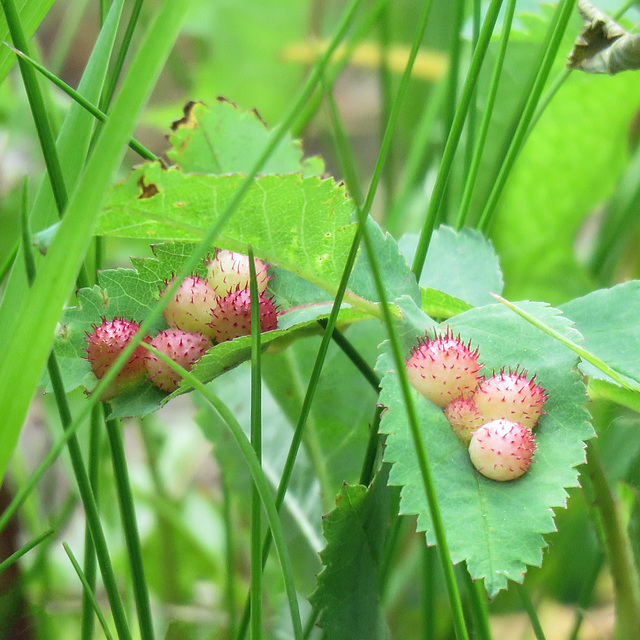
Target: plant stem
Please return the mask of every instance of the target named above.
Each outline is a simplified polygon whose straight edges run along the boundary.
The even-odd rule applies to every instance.
[[[81,636],[82,640],[89,640],[93,639],[95,609],[93,600],[95,600],[95,590],[97,563],[95,551],[88,524],[85,523],[84,546],[84,569],[83,576],[86,582],[83,594],[82,607]],[[92,410],[91,417],[91,425],[89,447],[89,456],[88,475],[93,494],[98,505],[101,438],[102,429],[104,424],[104,415],[102,405],[95,405]]]
[[[605,476],[595,444],[593,440],[587,444],[587,464],[586,469],[591,482],[595,498],[594,504],[600,515],[600,523],[604,533],[604,540],[613,578],[615,595],[616,617],[614,636],[615,640],[637,640],[640,636],[640,583],[628,534],[623,524],[621,514]]]
[[[71,563],[83,586],[83,593],[87,598],[91,604],[92,609],[98,619],[107,640],[113,640],[106,620],[99,606],[94,593],[94,587],[83,572],[78,562],[72,552],[67,543],[63,543],[63,547]]]
[[[249,245],[248,251],[250,274],[251,328],[251,443],[260,464],[262,460],[261,396],[261,345],[260,322],[260,306],[253,250]],[[262,632],[262,561],[261,550],[262,534],[260,497],[255,482],[252,489],[251,530],[251,577],[250,594],[251,632],[250,636],[252,640],[261,640]]]
[[[229,638],[235,638],[237,633],[236,599],[235,594],[236,586],[234,562],[234,537],[231,506],[231,494],[227,478],[224,469],[221,469],[221,485],[223,497],[223,516],[225,532],[225,561],[226,571],[225,596],[229,619]]]
[[[154,635],[149,596],[144,570],[138,529],[126,458],[122,439],[120,422],[116,419],[108,419],[105,423],[109,442],[123,528],[124,535],[127,547],[132,578],[132,586],[137,609],[140,632],[142,640],[154,640]]]
[[[546,640],[545,635],[542,628],[534,605],[533,604],[527,588],[522,585],[523,584],[516,583],[516,588],[519,594],[522,603],[529,618],[535,635],[537,640]]]

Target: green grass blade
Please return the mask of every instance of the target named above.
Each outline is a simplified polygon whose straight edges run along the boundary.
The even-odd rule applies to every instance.
[[[489,45],[502,0],[492,0],[482,27],[477,47],[476,47],[462,92],[459,105],[449,132],[439,172],[432,193],[426,218],[421,233],[412,268],[417,280],[419,281],[425,261],[429,243],[439,215],[454,157],[463,130],[464,124],[486,52]]]
[[[372,275],[376,284],[384,321],[387,328],[395,365],[399,375],[399,379],[414,447],[428,503],[436,539],[438,552],[444,575],[452,611],[454,629],[457,640],[468,640],[459,591],[456,582],[444,531],[444,527],[434,488],[431,470],[420,431],[416,412],[406,371],[404,356],[401,350],[393,316],[388,303],[378,263],[366,229],[364,229],[363,240],[370,260]]]
[[[492,294],[498,301],[506,306],[528,322],[566,346],[577,354],[586,361],[590,363],[612,378],[623,388],[636,393],[640,392],[640,385],[633,383],[630,379],[623,376],[616,371],[599,358],[580,346],[565,337],[544,323],[518,307],[518,306],[495,294]]]
[[[67,442],[73,470],[86,514],[87,527],[90,531],[102,573],[118,634],[121,640],[130,640],[131,636],[129,632],[124,610],[117,586],[98,512],[91,486],[84,465],[77,436],[72,435]],[[61,422],[66,432],[72,423],[72,416],[65,392],[58,362],[55,353],[51,352],[48,359],[47,368]],[[30,285],[36,277],[36,267],[31,245],[26,210],[27,200],[26,181],[25,179],[23,191],[22,225],[23,248],[25,260],[25,271]]]
[[[261,349],[260,326],[260,306],[253,250],[250,245],[248,249],[250,276],[251,324],[251,442],[257,458],[261,465],[262,455],[261,394]],[[260,495],[255,484],[252,489],[251,530],[251,603],[250,607],[251,619],[251,632],[250,637],[254,640],[261,640],[262,630],[262,540],[261,507]]]
[[[38,545],[54,533],[54,529],[49,529],[30,541],[8,557],[7,559],[0,563],[0,574],[10,567],[27,553]]]
[[[225,540],[225,602],[229,619],[228,624],[230,638],[236,638],[238,625],[236,609],[236,573],[234,564],[235,552],[234,536],[231,505],[231,493],[229,483],[224,468],[220,468],[220,479],[223,498],[222,512],[224,524]]]
[[[503,23],[499,49],[493,71],[479,132],[469,167],[465,173],[467,177],[456,223],[456,229],[460,229],[465,225],[472,196],[479,170],[483,152],[498,91],[499,83],[505,58],[515,10],[516,0],[508,0],[507,6]]]
[[[136,0],[134,5],[117,55],[116,60],[100,101],[100,105],[103,111],[108,111],[110,105],[128,53],[144,0]]]
[[[79,174],[85,163],[94,121],[82,108],[72,105],[65,118],[56,142],[63,173],[67,185],[71,187],[76,183]],[[123,0],[117,0],[112,6],[107,22],[98,37],[78,87],[78,93],[83,95],[88,99],[97,99],[102,87],[122,8]],[[49,180],[45,177],[41,182],[30,213],[30,226],[35,233],[54,223],[58,218],[55,214],[55,203]],[[26,279],[23,269],[13,269],[6,286],[0,312],[0,327],[4,325],[15,312],[16,307],[21,304],[26,286]]]
[[[133,498],[122,438],[120,420],[106,420],[106,430],[109,443],[124,535],[126,543],[132,579],[132,587],[137,610],[141,637],[144,640],[154,640],[154,635],[149,596],[142,558],[142,554]]]
[[[437,544],[451,606],[455,632],[457,640],[466,640],[468,636],[465,625],[460,596],[448,551],[442,520],[434,491],[431,473],[418,425],[415,411],[404,364],[404,356],[401,354],[393,316],[387,297],[376,256],[369,239],[365,224],[377,187],[404,94],[410,78],[413,63],[426,26],[431,4],[426,3],[415,35],[411,54],[400,85],[396,99],[393,105],[368,193],[363,207],[357,211],[359,224],[356,240],[362,238],[370,261],[372,275],[376,285],[384,321],[387,328],[397,369],[400,373],[400,378],[415,449],[418,458],[424,486],[432,517]],[[338,149],[341,162],[348,164],[353,160],[342,156],[350,151],[347,144],[339,144]],[[344,132],[335,110],[331,113],[336,120],[334,124],[338,136],[343,138]]]
[[[478,228],[485,232],[489,229],[501,195],[512,167],[525,141],[529,125],[533,117],[557,53],[574,6],[574,0],[563,0],[558,4],[549,32],[551,36],[541,59],[541,63],[536,76],[525,106],[508,148],[507,152],[478,224]]]
[[[450,5],[453,5],[450,11],[452,16],[448,50],[449,60],[449,67],[446,81],[447,87],[442,121],[445,141],[448,139],[454,121],[458,96],[462,49],[462,40],[461,33],[465,12],[465,0],[451,0]],[[448,208],[450,203],[448,182],[445,186],[440,205],[441,212],[443,220],[448,217]]]
[[[17,242],[16,243],[7,255],[4,261],[0,266],[0,284],[2,283],[5,277],[12,267],[16,258],[20,244],[21,243]]]
[[[409,226],[406,219],[410,201],[417,184],[424,179],[424,161],[431,143],[435,124],[442,109],[443,102],[446,96],[446,82],[441,80],[433,90],[428,103],[423,110],[409,148],[402,178],[391,210],[385,219],[386,230],[398,239]]]
[[[97,568],[97,559],[88,523],[85,523],[84,550],[84,573],[86,584],[82,600],[81,640],[92,640],[94,627],[94,608],[91,598],[95,591]],[[88,461],[88,472],[90,485],[97,502],[99,495],[100,448],[102,431],[104,427],[104,416],[102,405],[95,405],[92,410],[90,432]]]
[[[52,130],[43,95],[38,84],[36,74],[32,67],[23,60],[19,58],[19,65],[36,128],[48,174],[54,194],[57,209],[60,214],[64,211],[68,198],[65,184]],[[22,51],[28,53],[28,46],[17,9],[13,0],[0,0],[14,45]]]
[[[78,562],[72,552],[67,543],[63,543],[63,547],[71,563],[83,586],[83,594],[88,598],[95,613],[99,621],[107,640],[113,640],[112,636],[105,618],[101,610],[94,594],[93,589],[82,570]]]
[[[15,54],[25,60],[36,70],[58,87],[70,97],[97,120],[103,123],[107,120],[107,115],[81,94],[25,53],[5,43],[13,50]],[[157,159],[157,156],[138,141],[132,138],[128,143],[130,148],[143,158],[152,161]]]
[[[380,62],[378,70],[378,79],[381,105],[380,124],[380,138],[383,139],[386,126],[390,115],[392,104],[392,76],[389,67],[389,51],[391,36],[391,11],[389,3],[386,3],[381,11],[378,23],[378,39],[380,50]],[[391,147],[387,155],[382,178],[384,199],[383,212],[389,212],[394,199],[395,177],[395,162],[393,146]]]
[[[370,8],[360,22],[354,29],[349,39],[345,44],[345,49],[338,62],[333,63],[326,73],[325,84],[327,87],[331,87],[347,64],[352,53],[360,39],[372,29],[378,20],[381,13],[390,0],[377,0],[374,6]],[[309,122],[316,113],[322,101],[322,91],[317,91],[311,95],[309,100],[292,125],[291,132],[294,137],[299,137],[302,133]]]
[[[51,346],[55,326],[63,306],[73,289],[76,276],[83,261],[104,194],[123,155],[126,142],[130,137],[142,107],[148,96],[176,37],[187,5],[187,0],[176,0],[162,6],[126,77],[109,119],[104,128],[82,178],[73,195],[56,237],[29,292],[25,295],[22,303],[9,318],[5,315],[0,332],[14,337],[5,352],[3,361],[0,365],[0,406],[4,407],[4,420],[0,428],[0,440],[3,445],[0,454],[0,476],[4,475],[8,460],[14,448],[28,407]]]
[[[317,62],[287,115],[278,129],[273,132],[263,152],[241,186],[219,221],[214,225],[175,278],[174,283],[152,311],[141,327],[140,331],[131,339],[128,346],[101,380],[67,432],[57,442],[23,488],[16,495],[9,508],[0,517],[0,531],[5,525],[33,489],[48,467],[53,463],[98,399],[122,368],[152,324],[161,314],[164,301],[168,300],[177,289],[181,280],[188,275],[199,261],[210,249],[217,235],[234,211],[251,184],[257,173],[271,153],[276,149],[282,138],[303,109],[304,105],[312,93],[329,59],[346,32],[362,0],[352,0],[336,29],[327,49]],[[0,366],[0,381],[11,381],[14,369],[7,365],[7,375]],[[108,132],[112,126],[112,117],[107,125]],[[5,430],[12,423],[5,419]],[[16,319],[10,312],[9,321]],[[5,451],[5,455],[8,460],[9,453]],[[6,462],[0,468],[6,469]],[[144,68],[144,63],[140,63],[139,67]],[[19,426],[13,426],[19,432]],[[0,441],[3,435],[0,429]],[[7,324],[0,322],[0,327]],[[175,10],[180,14],[181,8]]]
[[[23,0],[16,4],[24,30],[26,38],[30,39],[42,22],[55,0]],[[15,62],[13,54],[6,50],[0,48],[0,83],[4,81],[9,71],[13,66]],[[0,16],[0,41],[8,40],[9,36],[9,30],[4,16]]]

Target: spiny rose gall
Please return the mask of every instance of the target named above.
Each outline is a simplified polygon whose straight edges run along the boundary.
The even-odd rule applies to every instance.
[[[478,350],[472,351],[469,344],[464,344],[458,335],[456,339],[448,328],[442,337],[436,335],[432,341],[427,335],[421,341],[419,345],[415,347],[406,363],[407,375],[412,385],[436,405],[443,407],[459,397],[469,397],[476,389],[479,379],[479,372],[482,366],[478,361]]]
[[[219,299],[217,307],[212,310],[210,326],[217,342],[224,342],[241,336],[250,335],[251,331],[251,297],[248,289],[242,289],[229,294],[223,298]],[[260,313],[260,332],[266,332],[277,328],[277,311],[272,299],[264,293],[259,293]]]
[[[151,340],[151,345],[189,371],[193,366],[213,345],[210,339],[201,334],[188,332],[175,328],[171,328],[161,332]],[[171,392],[177,389],[181,380],[181,376],[161,360],[153,353],[146,351],[145,364],[152,383],[164,391]]]
[[[520,423],[530,429],[534,427],[543,412],[543,406],[547,398],[545,390],[534,383],[535,375],[529,380],[525,371],[520,372],[502,369],[500,373],[480,383],[475,399],[478,408],[487,421],[498,419],[504,419]]]
[[[86,352],[87,358],[96,377],[100,380],[140,328],[138,324],[130,320],[117,318],[108,321],[104,318],[102,323],[87,334],[88,338]],[[111,398],[128,386],[143,378],[146,374],[144,360],[146,352],[143,346],[138,346],[130,358],[100,398],[106,400]],[[149,341],[149,337],[145,337],[144,341]]]
[[[521,476],[529,469],[534,453],[535,448],[534,437],[531,431],[520,423],[502,419],[490,421],[481,427],[473,434],[469,447],[469,455],[474,466],[480,473],[488,478],[499,481],[506,481],[513,480]]]
[[[462,397],[453,401],[446,406],[444,413],[456,436],[468,447],[473,433],[486,422],[476,405],[473,397],[463,398]]]
[[[217,296],[222,298],[235,291],[249,288],[250,276],[249,256],[232,251],[216,249],[216,256],[207,264],[208,275],[207,279],[209,284]],[[269,278],[267,274],[267,265],[258,259],[254,259],[256,278],[259,294],[266,290]]]
[[[197,276],[190,276],[183,281],[174,296],[165,307],[163,314],[169,326],[193,333],[201,333],[211,338],[213,333],[209,325],[212,310],[217,304],[217,296],[206,280]]]

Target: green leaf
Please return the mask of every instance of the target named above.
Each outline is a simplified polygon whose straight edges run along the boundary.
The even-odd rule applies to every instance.
[[[169,138],[172,147],[167,153],[168,158],[176,164],[186,173],[220,174],[249,172],[258,159],[267,142],[270,133],[256,111],[244,112],[225,99],[220,98],[211,107],[201,103],[188,103],[184,110],[184,117],[172,124],[173,133]],[[308,175],[321,175],[325,168],[320,158],[312,158],[303,162],[302,144],[287,135],[259,172],[263,174],[304,173]]]
[[[506,297],[512,299],[543,299],[557,305],[593,289],[592,283],[576,254],[576,237],[596,206],[611,193],[628,157],[628,132],[640,95],[640,85],[635,74],[623,74],[614,77],[594,76],[572,73],[544,112],[525,145],[506,186],[492,235],[499,255],[507,284]]]
[[[422,290],[421,309],[429,316],[435,318],[447,318],[452,317],[473,308],[470,304],[436,289],[426,288]]]
[[[356,228],[352,220],[353,205],[346,197],[345,190],[330,179],[304,178],[299,175],[270,175],[257,178],[220,238],[220,246],[246,252],[246,246],[251,243],[256,255],[330,290],[339,280]],[[115,186],[101,216],[97,234],[122,237],[198,241],[228,204],[244,177],[240,175],[215,176],[192,174],[186,175],[174,168],[166,170],[158,163],[149,163],[133,171],[126,181]]]
[[[636,280],[620,284],[611,288],[598,290],[580,298],[575,299],[561,306],[564,313],[576,323],[576,327],[587,341],[583,346],[618,372],[640,383],[640,360],[634,346],[640,343],[640,281]],[[611,378],[589,363],[582,361],[580,367],[585,374],[616,384]]]
[[[393,300],[403,295],[408,295],[417,302],[420,298],[420,292],[406,259],[402,255],[394,238],[382,230],[375,220],[369,217],[366,224],[371,242],[383,273],[383,280],[388,299]],[[289,271],[280,270],[269,285],[279,299],[287,302],[287,307],[333,301],[333,294],[312,285]],[[371,275],[370,265],[366,251],[360,249],[347,289],[357,295],[371,301],[379,301],[377,289]]]
[[[503,286],[503,281],[498,258],[490,241],[484,238],[479,231],[468,228],[457,231],[449,227],[443,226],[434,231],[428,251],[419,286],[439,290],[474,306],[484,305],[493,301],[490,293],[501,293]],[[412,264],[418,241],[418,235],[407,234],[399,242],[400,250],[408,262]]]
[[[453,563],[465,560],[473,579],[483,578],[488,592],[492,596],[507,586],[508,579],[522,581],[527,565],[540,565],[544,543],[543,534],[555,531],[551,508],[565,505],[566,488],[577,485],[578,473],[575,467],[585,461],[584,441],[594,435],[584,409],[585,389],[574,369],[577,359],[574,353],[500,305],[491,305],[468,311],[452,319],[447,326],[477,347],[486,374],[504,367],[524,367],[550,394],[536,432],[537,447],[532,468],[518,480],[502,483],[487,479],[474,469],[465,448],[454,435],[441,410],[414,390],[414,397]],[[385,374],[380,401],[389,408],[382,417],[381,432],[388,434],[385,460],[393,464],[389,483],[402,486],[401,514],[418,514],[418,530],[425,530],[429,545],[435,542],[428,507],[406,418],[406,414],[393,362],[385,347],[377,365],[379,371]],[[398,302],[404,314],[404,323],[401,327],[406,353],[433,322],[405,299]],[[579,335],[558,311],[541,303],[524,302],[519,305],[563,334],[579,340]]]
[[[388,300],[394,300],[403,295],[408,295],[417,303],[420,299],[420,292],[413,273],[409,266],[410,261],[401,252],[395,239],[388,233],[383,231],[373,219],[368,216],[366,227],[381,273],[386,294]],[[377,289],[372,273],[367,252],[361,250],[349,281],[349,288],[359,295],[371,301],[379,301]]]
[[[389,467],[385,465],[369,489],[361,485],[344,485],[336,499],[336,506],[324,519],[323,527],[327,545],[320,555],[325,567],[318,577],[318,586],[309,599],[312,605],[320,607],[319,626],[324,629],[327,640],[352,640],[357,637],[378,640],[391,638],[379,599],[379,568],[390,516],[396,504],[395,493],[385,486]]]

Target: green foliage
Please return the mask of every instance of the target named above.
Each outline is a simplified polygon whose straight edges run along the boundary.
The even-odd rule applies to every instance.
[[[192,245],[184,243],[170,243],[153,247],[156,258],[133,259],[137,269],[104,270],[99,275],[99,285],[78,291],[78,305],[67,310],[58,328],[55,345],[56,351],[62,357],[61,366],[66,388],[70,390],[93,379],[94,383],[87,386],[93,387],[95,382],[85,357],[86,335],[104,319],[125,318],[140,322],[144,320],[158,300],[161,289],[191,253]],[[201,381],[209,381],[244,361],[250,357],[250,335],[216,345],[194,368],[193,372]],[[283,328],[262,335],[263,346],[285,336],[291,341],[298,330],[302,335],[318,331],[317,319],[328,315],[330,310],[326,303],[287,310],[280,324]],[[112,400],[113,416],[145,415],[156,410],[167,396],[144,380]],[[346,308],[342,313],[344,320],[355,320],[357,315]],[[161,318],[151,330],[156,332],[167,327]]]
[[[320,556],[325,567],[318,577],[318,587],[310,597],[311,603],[321,609],[319,624],[323,629],[328,640],[349,640],[359,637],[378,640],[391,638],[380,602],[380,581],[379,571],[388,531],[389,520],[397,506],[396,494],[386,486],[389,467],[385,466],[368,489],[361,485],[344,485],[335,500],[336,506],[325,518],[323,528],[327,544]]]
[[[322,514],[319,483],[313,465],[303,449],[298,456],[289,489],[285,497],[281,513],[292,525],[287,530],[290,545],[295,545],[296,552],[305,556],[311,566],[299,568],[297,574],[310,583],[318,569],[317,553],[322,546],[320,523]],[[215,459],[224,470],[225,478],[233,498],[243,502],[250,499],[251,489],[250,477],[239,450],[219,416],[210,406],[201,400],[196,400],[199,407],[197,423],[205,437],[213,444]],[[276,488],[284,467],[288,442],[293,432],[291,424],[268,388],[263,388],[262,465],[268,480]],[[250,372],[246,364],[213,382],[213,388],[220,397],[229,398],[229,404],[248,436],[250,432]],[[238,517],[245,521],[248,514],[241,512]]]
[[[498,258],[490,241],[483,237],[481,233],[472,229],[464,229],[458,232],[449,227],[442,226],[434,232],[429,248],[420,280],[420,286],[438,290],[475,306],[487,304],[494,300],[489,293],[502,293],[503,281]],[[412,235],[406,235],[400,240],[399,247],[408,263],[412,263],[419,237]]]
[[[49,10],[54,3],[54,0],[18,0],[15,4],[20,16],[25,33],[28,39],[34,34],[46,16]],[[15,62],[15,54],[7,47],[3,46],[0,50],[0,82],[5,79],[9,71]],[[10,41],[9,32],[4,14],[0,15],[0,42]]]
[[[355,367],[336,346],[332,345],[326,359],[306,426],[306,450],[321,483],[323,503],[327,508],[332,504],[334,496],[344,482],[355,483],[358,479],[367,442],[376,399],[376,394]],[[263,362],[263,373],[265,381],[291,423],[297,423],[307,385],[315,360],[320,340],[316,338],[308,338],[289,345],[287,349],[267,354]],[[354,324],[345,334],[358,351],[372,366],[375,361],[377,345],[383,340],[383,334],[378,321],[371,320]]]
[[[209,107],[202,103],[189,103],[184,110],[184,116],[173,124],[173,133],[168,137],[171,147],[166,156],[186,173],[200,173],[217,175],[228,173],[245,173],[251,170],[267,142],[269,131],[255,111],[243,112],[226,100],[219,99]],[[325,169],[320,157],[303,160],[301,143],[287,136],[261,169],[261,174],[302,172],[307,175],[321,175]]]
[[[196,242],[216,231],[215,245],[247,253],[247,244],[269,264],[269,292],[279,305],[278,329],[262,335],[262,460],[260,468],[247,439],[251,417],[250,336],[215,345],[192,370],[199,387],[195,431],[186,385],[168,396],[144,380],[112,400],[112,416],[144,416],[166,405],[166,436],[148,434],[157,417],[142,422],[145,456],[135,447],[128,461],[139,514],[146,580],[134,562],[135,590],[148,583],[158,604],[153,610],[156,637],[235,638],[248,579],[248,558],[260,550],[249,537],[251,496],[257,485],[276,535],[280,566],[271,554],[266,564],[261,608],[264,638],[301,637],[296,604],[311,592],[310,638],[347,639],[424,635],[439,640],[452,635],[442,582],[397,516],[414,515],[430,546],[436,538],[389,348],[370,257],[360,249],[338,318],[338,327],[350,344],[330,345],[321,373],[312,378],[321,335],[357,229],[353,204],[338,173],[368,181],[383,127],[394,103],[394,86],[424,2],[351,2],[343,24],[347,44],[322,71],[323,91],[333,91],[338,105],[331,126],[345,117],[337,155],[327,146],[331,136],[319,88],[308,87],[282,126],[269,130],[260,114],[277,123],[341,12],[341,3],[253,0],[242,3],[194,1],[163,6],[161,14],[186,17],[185,37],[170,58],[151,113],[137,116],[179,25],[177,18],[161,22],[122,78],[120,95],[105,126],[54,90],[45,97],[70,200],[66,221],[56,222],[50,177],[29,166],[30,227],[40,240],[35,291],[28,292],[21,249],[1,288],[0,330],[10,337],[0,360],[0,404],[4,411],[0,468],[11,451],[30,398],[53,340],[66,391],[97,384],[85,357],[86,333],[105,318],[124,317],[143,322],[156,313],[161,289],[195,257]],[[549,392],[532,468],[515,482],[496,483],[476,472],[438,407],[412,391],[452,560],[464,563],[492,597],[541,562],[544,544],[553,546],[542,570],[529,572],[528,583],[543,598],[554,597],[585,609],[604,557],[613,568],[618,614],[625,613],[624,572],[610,563],[616,545],[597,535],[619,519],[638,559],[639,503],[637,414],[640,386],[640,366],[633,347],[640,341],[638,280],[592,292],[596,278],[606,286],[638,275],[634,204],[639,153],[627,158],[640,91],[635,76],[588,77],[575,71],[560,88],[533,129],[512,168],[488,239],[473,228],[435,230],[419,284],[410,269],[417,237],[394,238],[369,217],[367,232],[406,354],[425,330],[443,322],[479,350],[486,374],[502,367],[525,367]],[[436,89],[417,71],[400,110],[374,214],[393,228],[419,229],[431,200],[454,98],[443,109]],[[521,0],[467,221],[478,219],[532,87],[532,77],[554,8],[537,0]],[[103,82],[114,66],[110,49],[123,40],[122,1],[100,1],[100,31],[78,88],[84,97],[104,105]],[[38,593],[44,606],[62,591],[73,596],[75,585],[54,554],[41,551],[22,574],[10,612],[0,611],[0,629]],[[469,19],[459,40],[452,31],[455,14],[446,3],[434,3],[419,60],[428,61],[445,46],[463,54],[450,76],[464,78],[471,58],[471,13],[489,2],[457,2]],[[487,95],[499,19],[453,165],[441,219],[454,220]],[[119,579],[130,575],[120,528],[135,532],[135,517],[119,515],[112,485],[128,475],[95,456],[89,466],[98,467],[100,514]],[[122,170],[123,182],[110,184],[134,124],[167,123],[189,101],[173,126],[164,160]],[[0,108],[4,135],[0,161],[7,174],[15,171],[13,151],[32,130],[32,120],[12,81],[4,84]],[[48,520],[80,539],[75,522],[58,515],[53,483],[46,482],[20,512],[23,539],[37,537]],[[599,357],[622,386],[502,305],[489,304],[505,287],[507,297],[562,302],[561,313],[542,302],[517,303],[537,320]],[[277,517],[270,494],[281,483],[293,431],[306,395],[314,394],[281,510]],[[47,53],[64,49],[55,14],[39,33],[43,63],[72,77],[75,66]],[[77,613],[37,618],[33,638],[71,638],[78,628]],[[599,488],[585,479],[585,495],[577,488],[585,444],[595,431],[602,470]],[[94,265],[122,266],[124,256],[156,242],[152,258],[131,258],[132,268],[105,268],[94,286],[71,292],[82,261],[93,283]],[[2,265],[20,229],[16,206],[2,187]],[[307,147],[329,159],[304,158],[302,142],[286,132],[245,193],[242,186],[264,151],[294,121]],[[13,464],[13,485],[26,487],[34,455],[31,431]],[[40,23],[52,2],[16,0],[27,35]],[[563,78],[566,55],[581,27],[576,11],[555,55],[554,73]],[[484,590],[466,590],[469,620],[482,615]],[[78,390],[69,397],[74,418],[95,400]],[[97,9],[89,4],[81,23],[85,38],[98,24]],[[54,399],[47,396],[44,414],[54,433],[60,426]],[[122,638],[135,633],[136,620],[125,621],[115,610]],[[377,475],[370,488],[355,484],[371,463]],[[0,80],[15,58],[6,47],[0,53]],[[508,592],[488,604],[490,614],[511,605]],[[142,24],[156,13],[152,6],[137,1]],[[362,373],[376,361],[383,388]],[[586,378],[593,429],[587,422],[585,389],[576,366]],[[623,0],[600,0],[599,9],[616,12]],[[361,107],[380,102],[381,122]],[[32,160],[41,154],[35,143],[21,155]],[[307,57],[302,64],[291,47],[302,43]],[[451,608],[459,639],[465,621]],[[353,151],[350,170],[334,164]],[[162,317],[149,328],[152,335],[166,326]],[[457,586],[449,583],[449,601],[455,603]],[[379,437],[371,428],[382,413]],[[316,612],[323,632],[312,629]],[[132,50],[142,35],[136,27]]]
[[[487,479],[474,469],[464,446],[458,441],[440,409],[414,391],[414,397],[452,559],[455,563],[465,559],[472,578],[483,578],[489,595],[493,595],[507,586],[507,579],[521,582],[528,564],[540,565],[543,535],[555,531],[551,508],[565,505],[567,487],[576,486],[578,473],[575,467],[584,461],[584,441],[594,435],[586,420],[584,387],[573,370],[576,363],[575,355],[501,306],[491,305],[466,312],[448,322],[448,326],[478,348],[487,373],[505,366],[526,368],[548,392],[549,398],[536,432],[537,447],[533,465],[527,473],[516,481],[501,483]],[[426,530],[428,544],[434,543],[431,521],[394,367],[384,348],[376,369],[385,373],[380,400],[389,408],[382,418],[381,431],[388,434],[385,460],[393,464],[389,483],[402,486],[401,514],[418,514],[418,530]],[[432,322],[403,299],[401,309],[406,310],[403,340],[406,353]],[[564,334],[579,337],[568,321],[556,310],[537,303],[523,303],[523,307]]]
[[[547,300],[555,304],[587,292],[592,286],[586,271],[576,258],[576,237],[597,205],[611,192],[627,158],[627,134],[629,121],[640,98],[640,89],[634,75],[621,75],[614,78],[587,76],[574,72],[548,107],[530,136],[508,182],[492,235],[500,255],[509,297]],[[586,240],[578,238],[581,253]]]
[[[253,246],[256,256],[283,267],[327,288],[338,282],[355,230],[352,220],[352,205],[341,188],[332,179],[306,178],[293,174],[284,176],[272,175],[262,176],[257,179],[219,239],[220,246],[246,252],[247,243]],[[166,170],[158,163],[151,163],[134,170],[126,182],[116,185],[105,205],[97,231],[98,235],[165,240],[199,240],[225,209],[244,179],[242,175],[215,176],[183,173],[175,168]]]
[[[637,353],[633,346],[640,343],[640,281],[631,281],[611,288],[598,290],[564,304],[561,308],[568,317],[576,323],[576,327],[585,338],[585,348],[603,360],[617,371],[637,382],[640,382],[640,361]],[[584,373],[594,378],[611,381],[609,377],[592,365],[583,361],[580,366]]]

